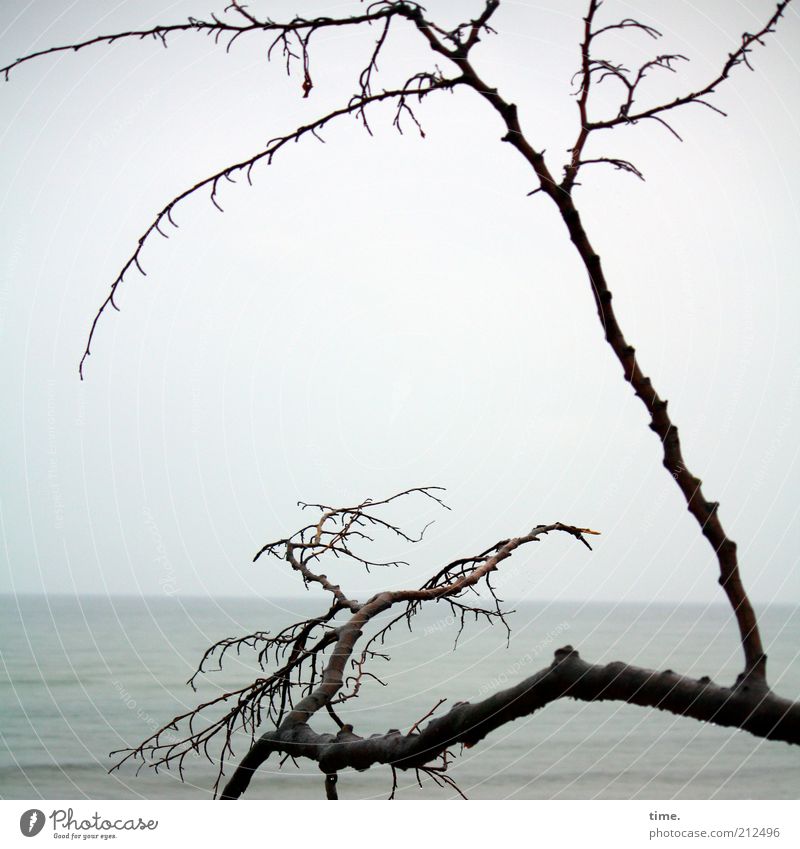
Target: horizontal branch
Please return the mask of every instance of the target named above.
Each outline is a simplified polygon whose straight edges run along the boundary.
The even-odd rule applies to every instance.
[[[243,15],[246,23],[237,24],[220,19],[213,15],[209,21],[192,18],[183,23],[158,25],[148,29],[124,31],[98,36],[81,41],[33,52],[19,58],[0,69],[0,73],[8,80],[10,72],[21,65],[44,56],[67,52],[76,52],[91,46],[113,44],[120,41],[131,40],[155,39],[166,47],[168,37],[178,33],[191,32],[213,36],[216,43],[220,38],[227,37],[227,50],[237,38],[246,33],[261,32],[277,32],[280,36],[304,32],[306,39],[309,33],[325,28],[362,25],[389,18],[397,14],[408,17],[408,12],[403,4],[390,4],[386,3],[365,13],[341,18],[321,17],[307,19],[298,17],[283,23],[268,19],[260,20],[248,13]],[[230,8],[242,14],[242,7],[232,3]]]
[[[615,169],[627,172],[632,174],[644,182],[644,177],[641,171],[632,163],[626,160],[612,157],[599,157],[592,159],[583,159],[578,162],[579,167],[591,164],[605,164],[612,165]]]
[[[348,768],[365,770],[377,764],[387,764],[396,769],[416,769],[424,766],[458,743],[470,748],[501,726],[532,713],[559,699],[570,698],[586,702],[616,701],[659,710],[725,727],[737,728],[763,738],[800,745],[800,704],[777,696],[766,688],[741,685],[731,688],[715,684],[708,678],[694,679],[668,671],[659,672],[618,662],[595,666],[586,662],[568,645],[556,651],[553,663],[520,683],[476,703],[457,703],[448,713],[429,722],[422,731],[404,734],[396,730],[366,738],[358,737],[348,725],[335,734],[317,734],[306,723],[289,726],[263,735],[243,760],[223,790],[222,799],[237,799],[246,789],[255,770],[274,752],[315,760],[326,775]]]

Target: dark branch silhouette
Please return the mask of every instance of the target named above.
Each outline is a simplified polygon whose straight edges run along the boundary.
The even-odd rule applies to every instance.
[[[399,130],[402,113],[405,112],[416,122],[409,100],[413,99],[420,101],[427,95],[435,91],[453,88],[461,82],[459,78],[450,79],[420,74],[411,78],[400,88],[373,94],[355,95],[346,106],[328,113],[316,121],[299,127],[289,134],[270,140],[264,148],[249,158],[227,166],[223,169],[200,180],[176,196],[158,212],[155,218],[140,237],[134,250],[111,285],[110,292],[101,305],[92,322],[85,349],[79,364],[79,372],[82,380],[86,360],[91,354],[91,347],[100,319],[109,307],[119,311],[114,298],[127,273],[134,267],[142,274],[147,275],[141,263],[141,255],[146,242],[156,232],[168,239],[163,229],[167,224],[177,227],[173,214],[179,204],[202,189],[208,189],[211,202],[220,211],[224,211],[218,200],[218,191],[221,181],[235,182],[234,175],[244,175],[249,185],[252,185],[252,169],[259,162],[270,164],[280,149],[290,142],[296,142],[310,133],[320,141],[319,131],[330,122],[344,115],[358,115],[367,128],[366,110],[369,105],[393,99],[398,103],[394,121]]]
[[[495,32],[490,25],[501,0],[484,0],[477,16],[448,29],[429,19],[418,3],[381,0],[353,16],[297,18],[283,24],[259,18],[238,1],[227,6],[225,16],[114,34],[29,54],[1,69],[5,75],[33,59],[127,39],[155,39],[166,45],[179,32],[205,34],[230,48],[239,37],[265,35],[269,41],[268,58],[279,55],[290,75],[298,68],[304,98],[313,90],[309,44],[316,32],[333,27],[365,28],[372,40],[369,58],[354,84],[350,101],[273,140],[249,158],[226,166],[172,198],[147,226],[93,321],[80,367],[81,378],[99,321],[133,265],[143,273],[140,256],[149,237],[171,223],[176,205],[203,189],[219,209],[219,185],[243,174],[249,182],[254,165],[270,162],[283,146],[319,132],[336,117],[355,116],[371,134],[367,111],[373,104],[391,100],[395,105],[394,126],[401,132],[404,117],[423,132],[414,108],[435,91],[469,90],[486,102],[505,128],[503,138],[530,166],[538,184],[532,193],[548,196],[584,266],[605,338],[649,417],[649,425],[662,443],[663,463],[716,556],[719,578],[738,625],[743,658],[743,670],[731,687],[614,662],[602,667],[584,662],[570,646],[558,650],[551,665],[515,686],[474,704],[461,703],[435,718],[440,702],[405,733],[397,729],[369,737],[359,736],[340,714],[366,681],[380,681],[371,668],[391,627],[403,621],[410,626],[423,604],[441,602],[448,605],[462,627],[470,616],[510,626],[490,579],[508,557],[553,532],[567,533],[588,546],[585,536],[593,531],[559,523],[537,526],[523,535],[496,542],[480,554],[462,557],[440,567],[420,588],[380,592],[361,603],[320,569],[342,560],[366,569],[404,565],[401,561],[378,562],[364,550],[375,534],[388,534],[407,544],[420,540],[387,519],[383,513],[400,497],[423,496],[442,504],[436,487],[416,488],[377,502],[366,501],[352,506],[300,505],[320,512],[317,521],[262,548],[255,557],[276,557],[296,572],[307,587],[314,585],[329,595],[329,606],[317,616],[293,624],[273,635],[265,631],[220,641],[207,650],[190,684],[232,651],[252,650],[267,674],[246,686],[213,699],[176,718],[139,745],[123,751],[115,768],[130,760],[158,768],[176,766],[182,775],[186,758],[201,752],[218,765],[215,791],[227,799],[241,796],[255,771],[271,754],[315,760],[325,778],[326,797],[338,799],[337,776],[342,769],[389,765],[395,794],[398,770],[412,770],[460,793],[447,772],[456,745],[473,746],[498,727],[561,698],[621,701],[742,730],[766,739],[800,743],[800,705],[775,696],[767,685],[766,660],[756,618],[740,575],[736,546],[722,526],[718,503],[704,497],[700,479],[687,467],[675,422],[620,326],[600,258],[582,222],[574,195],[583,166],[605,164],[644,179],[637,165],[623,158],[586,153],[596,132],[652,120],[680,139],[669,119],[683,106],[698,105],[725,114],[709,100],[739,64],[751,68],[750,55],[775,29],[791,0],[782,0],[757,33],[744,33],[708,84],[663,102],[648,103],[647,80],[661,70],[677,75],[683,54],[659,53],[633,70],[597,52],[607,33],[625,31],[655,40],[662,36],[654,27],[632,18],[599,22],[601,0],[589,0],[580,47],[580,67],[574,78],[579,124],[559,181],[555,169],[520,124],[517,108],[478,73],[471,57],[482,36]],[[423,69],[399,85],[378,89],[379,63],[397,20],[418,34],[437,59],[451,64],[451,72]],[[593,116],[593,94],[600,85],[617,87],[621,95],[612,115]],[[315,715],[324,710],[340,729],[336,734],[320,734],[310,727]],[[222,781],[242,732],[249,748],[226,784]],[[377,628],[375,618],[394,608],[389,623]]]
[[[190,684],[216,660],[219,669],[228,650],[254,649],[262,668],[272,663],[276,671],[239,690],[227,692],[174,719],[134,749],[124,751],[115,769],[131,758],[153,767],[177,766],[182,776],[186,756],[200,752],[213,760],[209,746],[213,739],[222,738],[215,792],[219,788],[227,758],[233,757],[233,735],[243,731],[256,751],[264,750],[256,740],[257,729],[266,720],[282,731],[306,724],[323,708],[334,718],[343,733],[352,733],[352,726],[341,721],[334,708],[356,697],[366,676],[378,682],[380,678],[365,668],[369,661],[384,655],[376,649],[400,620],[410,624],[425,602],[444,602],[463,625],[469,616],[506,623],[504,609],[490,582],[491,574],[518,549],[555,532],[567,533],[589,547],[584,535],[597,532],[560,523],[536,526],[526,535],[499,541],[480,555],[452,561],[419,588],[380,592],[362,604],[318,570],[324,561],[346,561],[365,568],[403,565],[400,561],[375,562],[360,549],[375,540],[374,534],[383,533],[409,544],[421,541],[422,533],[414,537],[381,515],[381,511],[403,497],[424,496],[444,507],[437,487],[421,487],[402,492],[386,499],[342,507],[300,504],[320,510],[319,519],[289,536],[265,545],[254,557],[270,556],[288,563],[307,587],[314,583],[331,595],[331,606],[319,616],[295,623],[272,636],[265,632],[221,640],[206,651]],[[356,644],[377,617],[398,605],[403,611],[377,630],[356,655]],[[477,591],[482,586],[492,601],[486,607]],[[184,728],[183,736],[173,734]]]
[[[223,790],[222,799],[238,799],[247,788],[253,774],[273,752],[315,760],[328,776],[347,768],[365,770],[377,764],[389,764],[393,770],[421,769],[455,745],[474,746],[492,731],[564,697],[584,701],[620,701],[724,726],[740,728],[757,736],[796,744],[800,743],[800,705],[763,691],[717,686],[707,678],[691,679],[669,671],[658,672],[617,662],[602,666],[586,663],[570,645],[556,651],[553,663],[515,686],[499,692],[479,702],[455,704],[445,716],[433,720],[420,731],[415,728],[405,734],[397,730],[365,738],[357,736],[348,725],[335,734],[317,734],[305,723],[281,728],[263,735],[245,756]]]
[[[446,771],[456,745],[474,746],[495,729],[563,697],[587,701],[621,701],[746,731],[759,737],[800,744],[800,705],[779,697],[757,682],[740,679],[730,687],[665,671],[655,671],[618,662],[600,666],[588,664],[570,646],[557,650],[553,664],[514,686],[475,703],[456,703],[445,715],[431,719],[444,702],[443,698],[404,733],[397,729],[368,737],[359,736],[337,711],[358,694],[365,680],[383,683],[367,666],[376,659],[389,660],[379,649],[394,626],[402,622],[410,627],[424,604],[444,602],[462,627],[468,616],[506,623],[506,613],[491,584],[491,575],[522,548],[555,532],[566,533],[590,548],[586,537],[598,531],[557,523],[536,526],[521,536],[500,540],[478,555],[459,558],[441,568],[418,589],[383,591],[360,603],[320,570],[324,560],[343,570],[347,562],[366,567],[401,565],[399,561],[377,562],[360,549],[375,541],[373,534],[381,531],[405,542],[419,542],[423,535],[411,536],[380,513],[401,497],[427,496],[443,506],[438,488],[422,486],[377,502],[368,500],[354,506],[300,505],[319,509],[319,519],[288,536],[263,546],[255,557],[268,556],[287,562],[307,586],[317,585],[331,596],[330,607],[318,616],[295,623],[274,635],[263,632],[221,640],[207,650],[190,684],[215,661],[219,670],[227,651],[253,650],[263,668],[272,663],[276,671],[239,690],[225,693],[177,717],[134,748],[120,751],[114,770],[131,760],[156,768],[176,766],[182,776],[186,758],[200,752],[217,765],[215,793],[228,800],[242,796],[254,772],[273,754],[314,760],[324,774],[327,798],[337,798],[336,775],[345,768],[363,770],[380,763],[392,767],[394,796],[397,770],[413,770],[461,793]],[[314,717],[324,709],[340,729],[336,734],[318,733],[311,728]],[[225,783],[225,770],[243,733],[249,750]],[[367,638],[359,652],[357,646],[381,615],[397,606],[401,611]],[[264,722],[273,729],[257,735]]]
[[[12,70],[36,58],[64,52],[75,52],[88,47],[99,45],[108,45],[125,40],[155,39],[166,48],[168,38],[174,34],[190,32],[211,36],[217,45],[222,38],[227,38],[226,51],[230,51],[232,44],[243,35],[253,33],[277,33],[270,47],[269,54],[279,45],[283,57],[287,63],[287,71],[291,71],[291,61],[298,58],[293,49],[293,42],[303,57],[307,59],[309,39],[315,32],[332,27],[355,26],[385,20],[403,12],[402,7],[416,5],[407,3],[378,2],[371,5],[369,13],[338,18],[322,17],[305,19],[298,17],[286,23],[276,22],[268,18],[260,20],[248,11],[242,4],[232,3],[226,8],[226,12],[237,13],[246,23],[237,23],[223,20],[212,14],[210,21],[190,17],[186,23],[155,26],[146,30],[134,30],[99,36],[83,41],[34,52],[17,59],[0,69],[7,81]]]
[[[680,136],[662,115],[667,112],[689,104],[700,104],[724,116],[724,112],[705,99],[714,93],[719,85],[726,80],[737,65],[744,64],[752,70],[748,57],[754,45],[761,45],[765,36],[771,34],[791,0],[782,0],[767,23],[755,34],[743,33],[739,47],[730,53],[719,74],[703,87],[694,92],[678,96],[667,102],[636,110],[635,105],[648,72],[659,69],[676,72],[675,63],[689,60],[681,54],[662,54],[644,63],[633,73],[622,66],[605,59],[594,58],[592,52],[596,38],[606,32],[628,28],[637,29],[653,39],[661,38],[661,32],[634,19],[627,19],[595,29],[593,24],[603,0],[590,0],[587,14],[584,20],[584,36],[581,46],[581,69],[575,77],[579,79],[578,96],[580,130],[575,143],[570,150],[570,161],[564,169],[563,189],[570,193],[582,164],[582,154],[592,131],[608,129],[649,119],[657,121],[681,141]],[[608,119],[592,120],[589,116],[590,89],[607,79],[615,79],[623,86],[624,94],[616,115]],[[626,169],[641,177],[637,169]],[[590,160],[607,161],[615,165],[619,160]]]

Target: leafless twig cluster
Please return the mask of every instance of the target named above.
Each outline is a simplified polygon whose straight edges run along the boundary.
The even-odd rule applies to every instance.
[[[596,27],[596,19],[603,0],[590,0],[587,14],[584,20],[584,35],[581,45],[581,68],[572,79],[577,85],[576,95],[580,113],[580,132],[570,152],[570,161],[564,168],[564,178],[560,185],[564,191],[571,192],[581,167],[588,164],[607,164],[643,179],[643,175],[635,165],[623,159],[608,157],[584,158],[584,150],[593,132],[650,120],[659,123],[680,141],[681,137],[669,122],[668,114],[680,107],[692,104],[704,106],[724,116],[724,112],[707,99],[726,80],[737,65],[743,64],[752,70],[749,59],[753,46],[763,44],[763,39],[772,32],[790,0],[778,3],[775,12],[766,24],[756,34],[744,33],[739,46],[731,53],[717,76],[700,89],[651,106],[640,105],[640,100],[645,97],[645,80],[652,71],[663,70],[675,73],[677,63],[689,60],[682,54],[659,54],[632,70],[605,58],[597,58],[593,52],[597,40],[606,33],[622,30],[635,30],[654,40],[661,38],[662,34],[655,28],[635,19],[629,18]],[[604,118],[590,118],[590,96],[592,89],[607,80],[614,81],[622,88],[622,97],[615,115]]]
[[[190,684],[202,673],[220,668],[228,651],[253,650],[261,667],[275,670],[240,689],[223,694],[175,718],[135,748],[116,753],[122,755],[115,768],[132,759],[156,768],[176,765],[182,777],[186,757],[198,753],[217,763],[217,792],[228,760],[234,756],[233,745],[236,735],[244,731],[251,749],[256,745],[256,731],[265,723],[282,732],[307,723],[318,711],[325,710],[344,733],[354,729],[338,715],[342,705],[357,696],[366,679],[381,683],[379,676],[367,668],[371,660],[386,657],[377,649],[397,622],[405,621],[411,629],[413,618],[425,603],[445,602],[462,620],[469,615],[502,620],[508,627],[501,604],[489,582],[491,574],[518,549],[553,532],[565,532],[589,546],[584,535],[597,532],[558,523],[537,526],[524,536],[502,540],[477,556],[461,558],[445,566],[419,589],[384,591],[360,603],[320,570],[349,564],[364,569],[404,565],[401,560],[375,561],[360,549],[375,541],[374,533],[386,533],[406,544],[421,542],[425,528],[414,537],[386,518],[383,511],[399,499],[420,495],[446,508],[437,487],[413,488],[379,501],[367,500],[356,505],[340,507],[301,503],[301,508],[319,510],[319,518],[289,536],[264,545],[254,557],[270,556],[288,564],[300,577],[306,587],[318,586],[330,596],[330,607],[319,615],[290,625],[274,635],[264,632],[220,640],[206,651]],[[440,764],[423,763],[414,767],[444,786],[454,786],[446,771],[450,756],[446,748],[435,754]],[[359,654],[356,643],[381,614],[397,606],[403,611],[373,633]],[[480,588],[488,589],[494,607],[482,606]],[[438,706],[411,726],[410,735]],[[210,748],[212,741],[219,751]]]

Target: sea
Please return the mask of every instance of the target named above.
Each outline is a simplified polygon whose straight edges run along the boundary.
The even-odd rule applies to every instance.
[[[220,639],[279,628],[326,609],[325,599],[310,595],[296,599],[207,599],[183,597],[0,596],[0,797],[7,799],[211,799],[216,769],[199,755],[187,760],[183,776],[174,770],[137,769],[129,763],[110,771],[120,757],[109,753],[137,744],[174,717],[225,690],[244,686],[260,674],[252,652],[229,656],[221,670],[207,672],[195,693],[186,683],[208,645]],[[383,649],[388,659],[376,658],[368,669],[381,679],[366,678],[358,698],[341,706],[341,715],[360,735],[410,728],[443,699],[437,713],[458,701],[481,699],[522,679],[550,663],[555,649],[570,643],[590,662],[623,661],[732,683],[742,662],[730,608],[720,605],[616,604],[524,601],[510,614],[511,639],[502,626],[468,621],[454,649],[458,626],[445,607],[434,605],[419,615],[412,632],[398,624]],[[796,799],[800,794],[800,748],[628,704],[560,701],[500,729],[472,748],[456,752],[449,773],[469,799]],[[768,649],[770,684],[781,696],[800,699],[800,607],[774,604],[760,609],[761,631]],[[254,777],[247,798],[324,799],[323,777],[313,763],[272,757]],[[366,772],[341,772],[338,787],[341,799],[386,799],[392,791],[391,769],[376,767]],[[425,778],[419,784],[413,772],[398,774],[396,799],[451,799],[458,794]],[[336,730],[326,715],[312,723],[319,731]],[[238,741],[235,757],[245,754],[245,741]]]

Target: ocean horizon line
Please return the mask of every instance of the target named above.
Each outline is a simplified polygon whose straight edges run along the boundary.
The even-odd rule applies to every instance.
[[[67,599],[71,600],[84,599],[168,601],[244,602],[251,603],[257,601],[268,603],[295,602],[301,600],[313,600],[309,594],[286,595],[266,597],[238,595],[214,595],[187,593],[131,593],[117,592],[113,593],[81,592],[77,593],[59,592],[24,592],[0,591],[0,599]],[[699,600],[601,599],[559,598],[555,599],[541,598],[506,598],[503,603],[510,605],[546,604],[551,605],[589,605],[601,607],[618,606],[643,606],[667,608],[684,607],[696,607],[730,609],[729,603],[724,599],[708,601]],[[783,601],[757,599],[750,599],[753,604],[762,607],[797,609],[800,603]]]

